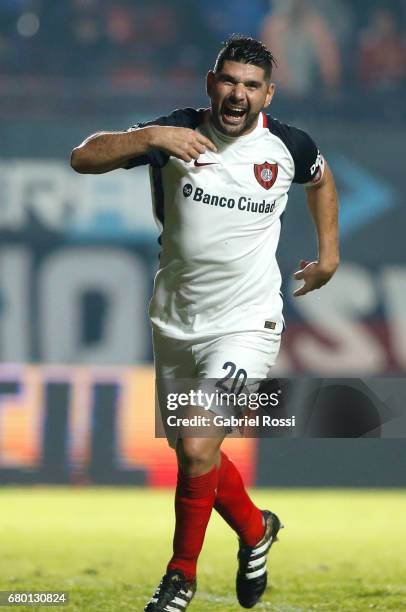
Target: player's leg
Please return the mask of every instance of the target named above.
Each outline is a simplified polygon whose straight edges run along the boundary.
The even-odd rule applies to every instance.
[[[276,540],[280,525],[278,517],[270,511],[259,509],[252,500],[246,490],[241,476],[236,467],[222,451],[218,471],[218,485],[214,507],[239,537],[239,567],[237,575],[237,596],[241,606],[249,608],[256,604],[266,587],[267,579],[266,560],[272,543]],[[279,350],[280,336],[266,333],[225,336],[200,346],[199,353],[200,375],[204,374],[207,379],[219,380],[224,377],[224,368],[232,364],[235,372],[245,372],[247,379],[256,380],[264,379],[275,362]]]
[[[176,520],[173,544],[173,553],[166,572],[152,598],[145,608],[146,612],[158,612],[186,609],[193,598],[196,588],[196,570],[197,560],[202,547],[207,526],[213,508],[218,480],[218,471],[216,463],[223,435],[219,435],[218,427],[212,436],[206,428],[205,434],[209,437],[190,437],[189,432],[180,430],[173,431],[166,429],[170,445],[176,449],[178,461],[178,476],[175,497],[175,512]],[[186,344],[160,337],[155,333],[154,347],[158,396],[164,422],[168,414],[163,410],[166,395],[175,388],[179,390],[178,384],[172,385],[173,381],[197,379],[193,357]],[[202,408],[192,407],[182,415],[191,417],[197,411],[202,412]]]
[[[223,437],[208,437],[200,438],[184,437],[179,439],[177,446],[178,468],[178,479],[175,498],[176,523],[173,544],[173,555],[168,565],[168,570],[181,570],[188,581],[193,581],[196,577],[197,560],[201,551],[207,526],[211,515],[216,496],[216,491],[218,484],[218,469],[216,463],[219,448]]]
[[[173,541],[173,555],[168,564],[166,573],[145,610],[149,612],[158,612],[178,610],[185,610],[192,600],[196,589],[196,579],[197,561],[203,545],[204,538],[215,500],[218,481],[218,469],[216,463],[222,438],[187,438],[178,438],[177,446],[178,468],[178,476],[175,497],[175,529]]]
[[[162,417],[162,422],[169,444],[175,451],[179,432],[176,428],[169,428],[165,420],[167,413],[165,409],[168,395],[177,390],[176,382],[185,379],[193,379],[196,375],[196,370],[189,344],[165,337],[154,331],[153,341],[156,381],[156,398],[157,404],[156,409],[161,411]],[[193,598],[196,588],[196,578],[189,573],[188,579],[180,568],[169,568],[166,572],[151,598],[143,610],[147,612],[165,612],[169,610],[186,609]],[[175,496],[175,505],[178,509],[182,504],[182,495],[185,489],[181,478],[178,474],[178,481]]]
[[[225,453],[221,451],[220,460],[220,466],[218,472],[218,482],[217,493],[214,508],[230,526],[244,543],[249,546],[254,546],[263,538],[265,531],[265,525],[262,512],[254,503],[245,488],[242,477],[235,465]]]
[[[267,585],[267,557],[273,542],[277,540],[277,535],[281,525],[279,518],[273,513],[268,510],[260,510],[254,503],[246,491],[241,475],[230,459],[222,451],[217,493],[214,508],[235,531],[239,537],[239,547],[238,556],[239,566],[236,581],[237,596],[241,606],[248,608],[253,607],[262,595]]]

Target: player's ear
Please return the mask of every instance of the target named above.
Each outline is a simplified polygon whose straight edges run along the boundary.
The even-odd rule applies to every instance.
[[[210,70],[207,75],[206,84],[206,90],[209,97],[211,97],[211,92],[212,94],[215,78],[215,73],[211,70]]]
[[[269,106],[272,100],[275,93],[275,90],[276,88],[274,83],[269,83],[268,90],[267,92],[264,106],[266,107]]]

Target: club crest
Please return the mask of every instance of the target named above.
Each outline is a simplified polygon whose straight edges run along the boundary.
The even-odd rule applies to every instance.
[[[257,180],[260,185],[267,190],[271,188],[275,182],[278,175],[278,165],[275,163],[271,164],[267,162],[262,163],[264,164],[254,164],[254,173]]]

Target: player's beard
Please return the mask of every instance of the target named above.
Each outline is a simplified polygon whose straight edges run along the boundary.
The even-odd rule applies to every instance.
[[[224,135],[232,137],[238,137],[250,131],[257,122],[258,120],[259,113],[253,113],[248,109],[246,113],[242,118],[241,123],[234,125],[228,124],[224,121],[222,113],[223,113],[223,106],[216,109],[212,109],[211,118],[215,128]]]

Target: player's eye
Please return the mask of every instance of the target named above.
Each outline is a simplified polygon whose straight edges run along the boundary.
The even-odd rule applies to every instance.
[[[233,85],[235,84],[233,80],[232,79],[225,76],[222,76],[219,78],[220,82],[221,82],[228,85]]]

